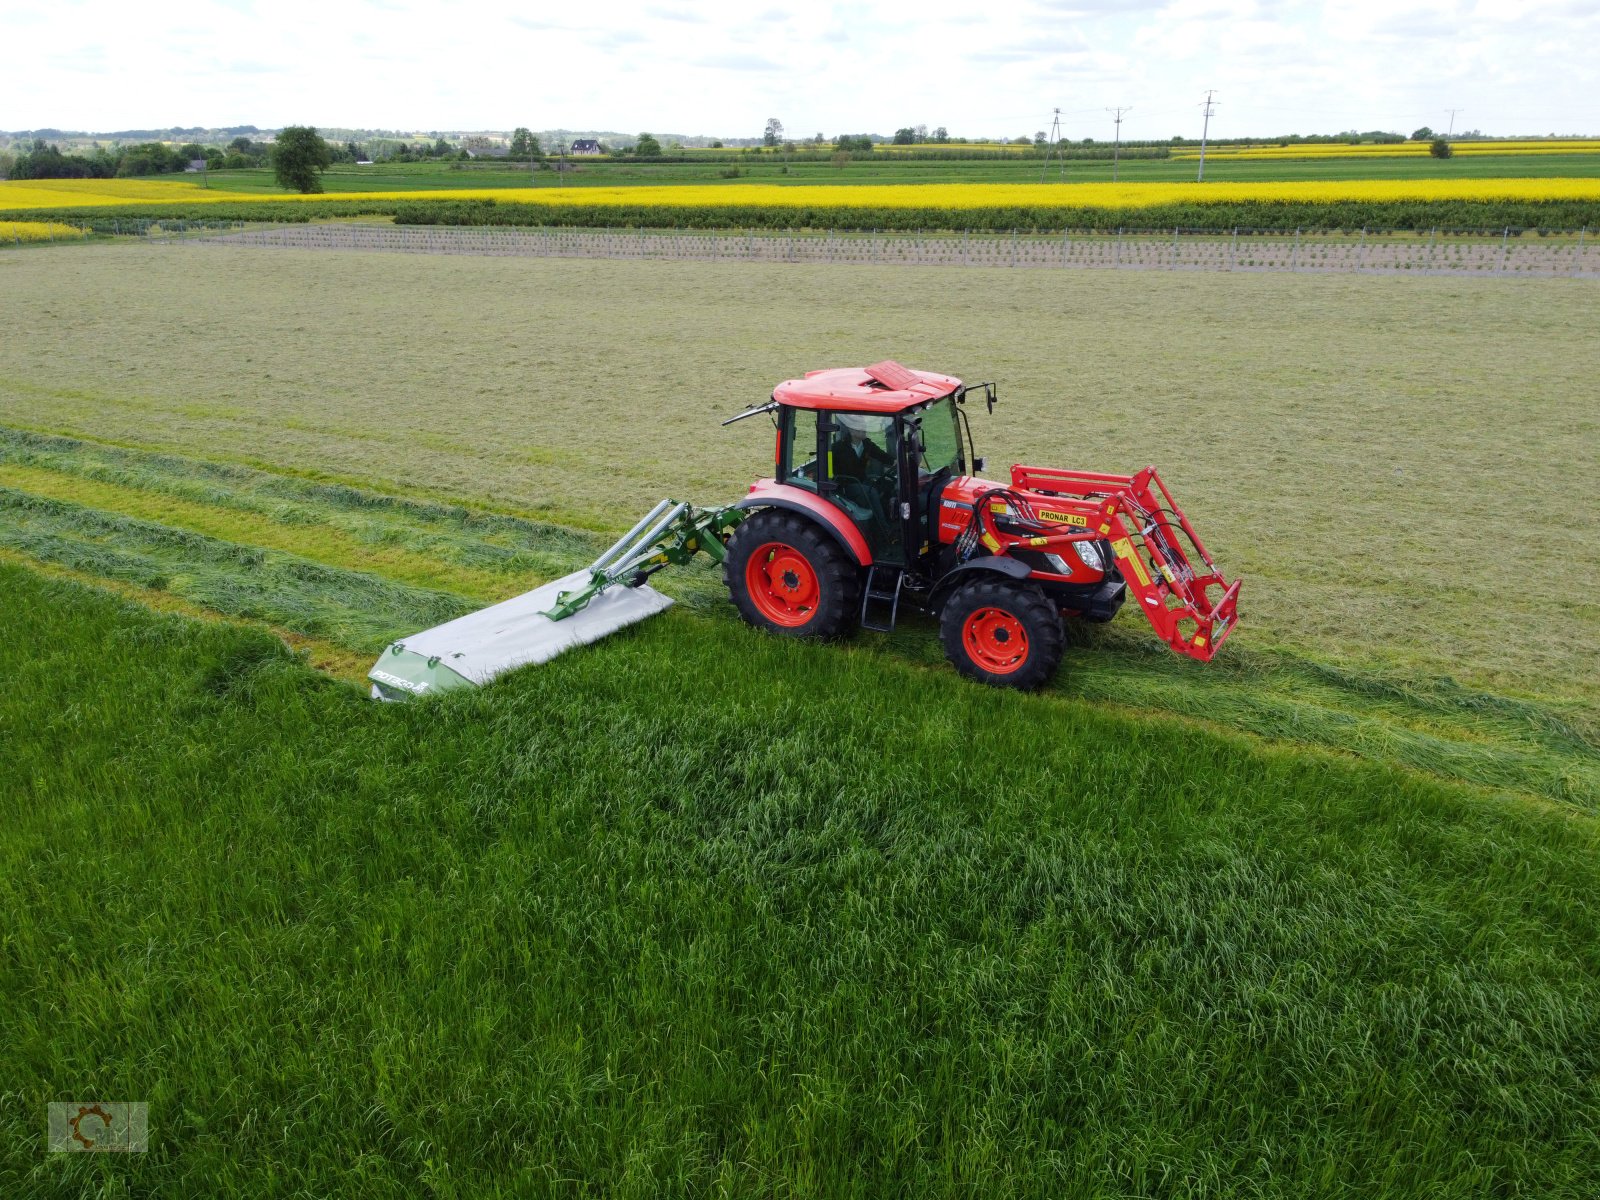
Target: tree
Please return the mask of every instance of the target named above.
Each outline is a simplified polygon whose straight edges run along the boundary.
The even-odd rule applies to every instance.
[[[909,145],[915,143],[916,137],[914,128],[910,127],[904,127],[896,130],[893,139],[893,143],[897,145]]]
[[[945,144],[949,142],[950,138],[946,127],[941,126],[935,128],[932,134],[931,140],[935,143]]]
[[[1434,158],[1447,159],[1453,156],[1453,149],[1449,141],[1442,137],[1436,137],[1430,145],[1430,153]]]
[[[710,143],[708,148],[713,149],[723,149],[723,143],[719,140],[712,140]]]
[[[1033,140],[1036,147],[1043,148],[1047,142],[1047,136],[1046,132],[1041,130],[1036,132]]]
[[[304,193],[319,193],[323,191],[320,175],[332,162],[331,150],[313,126],[291,126],[280,130],[272,150],[272,163],[276,180],[280,185]]]
[[[513,132],[508,153],[513,157],[525,159],[533,157],[536,152],[533,148],[536,144],[530,129],[526,127],[517,127]]]
[[[662,149],[659,142],[651,133],[643,132],[639,135],[634,151],[636,156],[647,157],[662,156]]]
[[[781,121],[776,116],[767,120],[763,137],[763,145],[770,147],[776,147],[782,139],[784,127]]]
[[[1427,126],[1423,126],[1412,133],[1411,140],[1418,141],[1424,141],[1431,140],[1434,136],[1432,129]]]

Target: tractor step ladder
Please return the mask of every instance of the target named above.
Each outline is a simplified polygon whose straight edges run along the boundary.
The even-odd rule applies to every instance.
[[[905,576],[904,570],[896,566],[875,564],[869,567],[862,599],[859,624],[863,629],[880,632],[892,632],[897,619],[899,599]],[[880,614],[884,603],[888,605],[887,622],[875,623],[871,616],[874,602],[878,603]],[[880,581],[880,571],[884,575]]]

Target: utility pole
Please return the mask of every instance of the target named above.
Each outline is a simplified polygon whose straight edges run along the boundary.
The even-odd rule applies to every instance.
[[[1057,106],[1054,110],[1054,115],[1048,145],[1053,149],[1047,149],[1045,159],[1041,172],[1041,184],[1047,173],[1050,154],[1054,152],[1059,155],[1061,175],[1064,181],[1065,175],[1065,169],[1064,150],[1060,145],[1061,132],[1060,119],[1061,110]]]
[[[1459,108],[1453,108],[1445,110],[1450,113],[1450,122],[1446,137],[1449,138],[1453,135],[1453,126],[1456,115],[1465,109]]]
[[[1118,178],[1118,167],[1120,147],[1120,125],[1124,115],[1127,111],[1131,111],[1131,106],[1123,106],[1121,107],[1109,108],[1105,109],[1114,115],[1114,122],[1116,130],[1114,145],[1113,181],[1116,182]]]
[[[1209,121],[1214,109],[1214,89],[1208,89],[1206,98],[1203,104],[1204,114],[1204,120],[1197,181],[1203,181],[1203,176]]]

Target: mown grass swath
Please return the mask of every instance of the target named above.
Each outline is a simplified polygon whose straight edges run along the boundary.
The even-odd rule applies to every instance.
[[[1210,1195],[1592,1195],[1600,1183],[1592,1132],[1600,1107],[1596,834],[1592,821],[1485,799],[1372,766],[1262,750],[1197,730],[1018,696],[730,628],[709,641],[657,622],[480,692],[413,706],[379,706],[304,669],[265,634],[147,614],[108,597],[0,565],[0,626],[14,657],[0,705],[10,784],[0,795],[0,906],[8,931],[0,975],[7,1084],[0,1171],[9,1195],[65,1195],[125,1183],[167,1194],[526,1194],[1061,1195],[1092,1191]],[[133,1162],[38,1153],[44,1101],[71,1092],[149,1100],[153,1151]]]
[[[283,630],[373,654],[393,639],[572,571],[595,557],[602,540],[552,525],[229,466],[0,429],[0,548],[92,576],[158,590],[227,616],[259,620]],[[1074,643],[1052,694],[1107,702],[1129,711],[1176,714],[1277,740],[1340,751],[1491,789],[1514,791],[1588,809],[1600,807],[1600,743],[1582,714],[1468,688],[1444,678],[1332,667],[1301,655],[1238,647],[1208,668],[1177,659],[1153,642],[1136,616],[1106,630],[1074,628]],[[703,568],[658,577],[657,583],[711,623],[680,626],[683,638],[716,639],[733,619],[715,569]],[[941,672],[945,669],[932,621],[908,619],[891,639],[865,638],[855,652]]]

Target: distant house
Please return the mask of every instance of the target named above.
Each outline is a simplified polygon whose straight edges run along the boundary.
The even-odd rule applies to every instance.
[[[502,158],[508,156],[509,148],[504,145],[489,145],[491,146],[476,147],[468,146],[467,151],[468,156],[473,159],[488,158]]]
[[[206,159],[197,159],[189,160],[185,168],[185,173],[197,173],[205,171],[207,166]]]
[[[355,165],[373,165],[373,160],[367,159],[357,159]]]
[[[595,139],[579,139],[572,142],[570,153],[574,155],[600,155],[604,153],[599,141]]]

